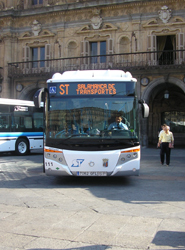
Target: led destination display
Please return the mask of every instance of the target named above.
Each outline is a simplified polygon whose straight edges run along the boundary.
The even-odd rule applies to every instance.
[[[52,95],[63,96],[76,95],[80,96],[85,95],[129,95],[134,94],[134,90],[135,82],[131,82],[107,83],[100,83],[98,82],[93,84],[91,83],[58,83],[49,87],[49,93]]]

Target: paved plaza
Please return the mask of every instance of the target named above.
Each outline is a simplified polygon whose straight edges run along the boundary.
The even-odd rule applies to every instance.
[[[106,249],[119,250],[138,250],[185,249],[185,149],[173,149],[172,151],[170,167],[160,165],[159,149],[153,148],[142,148],[141,171],[139,177],[110,178],[49,177],[42,173],[42,164],[43,158],[42,154],[33,154],[23,157],[6,154],[0,155],[0,250],[21,250],[25,249],[34,250],[52,249],[75,250],[102,250]]]

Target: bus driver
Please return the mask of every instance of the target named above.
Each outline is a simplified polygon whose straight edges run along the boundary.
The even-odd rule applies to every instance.
[[[120,129],[123,130],[128,130],[128,129],[127,125],[122,122],[122,117],[119,115],[117,115],[115,119],[115,122],[111,123],[108,128],[108,130],[113,130],[111,129],[116,130]]]

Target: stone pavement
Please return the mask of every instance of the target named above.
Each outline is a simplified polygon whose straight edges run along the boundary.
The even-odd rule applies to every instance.
[[[171,150],[171,160],[169,168],[168,166],[167,168],[166,164],[162,165],[160,163],[160,149],[152,148],[141,148],[141,173],[139,178],[142,179],[147,178],[147,179],[151,178],[152,179],[171,180],[185,180],[185,148],[175,148]]]
[[[49,250],[53,249],[74,250],[103,250],[107,249],[116,250],[170,250],[185,249],[185,150],[176,148],[172,150],[170,167],[165,166],[161,166],[159,156],[159,149],[151,148],[141,148],[141,173],[139,177],[116,178],[58,178],[45,176],[42,172],[42,155],[31,155],[24,157],[8,156],[10,155],[0,157],[0,250],[21,250],[25,249],[32,250]]]

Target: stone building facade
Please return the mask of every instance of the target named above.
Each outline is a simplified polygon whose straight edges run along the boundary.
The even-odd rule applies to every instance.
[[[141,145],[146,146],[157,143],[157,133],[161,124],[165,122],[170,125],[176,139],[176,145],[185,145],[185,110],[184,106],[185,100],[185,41],[184,37],[185,29],[185,19],[184,14],[185,4],[184,0],[87,0],[0,0],[0,97],[32,100],[34,94],[36,90],[46,85],[46,80],[51,77],[53,73],[79,69],[120,69],[131,72],[134,77],[138,79],[137,88],[138,99],[143,99],[149,104],[150,110],[149,119],[140,117],[141,129]]]

